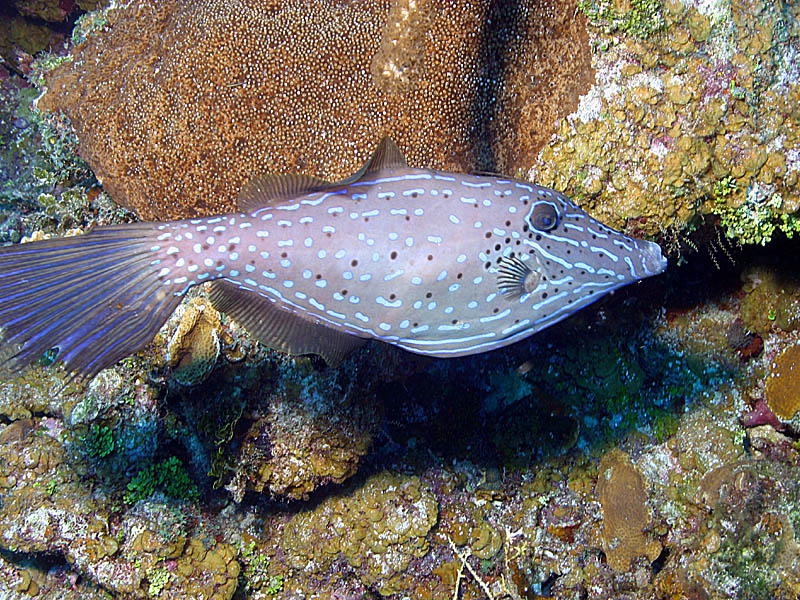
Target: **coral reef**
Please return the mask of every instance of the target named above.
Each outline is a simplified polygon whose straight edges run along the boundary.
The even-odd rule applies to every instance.
[[[781,420],[790,421],[800,410],[800,344],[795,344],[782,351],[770,366],[770,372],[766,379],[765,399],[771,411]]]
[[[114,199],[149,220],[232,210],[239,188],[254,174],[300,172],[334,180],[355,172],[384,134],[394,135],[412,165],[512,172],[528,164],[552,133],[554,121],[573,110],[593,79],[583,18],[574,19],[574,3],[558,0],[501,4],[435,0],[392,3],[382,0],[355,3],[290,1],[277,3],[208,0],[191,6],[171,0],[113,7],[105,14],[106,27],[72,49],[73,60],[60,65],[47,79],[48,92],[38,102],[39,109],[66,112],[81,140],[80,151]]]
[[[499,351],[451,360],[431,360],[379,344],[366,344],[336,370],[304,357],[287,358],[260,346],[238,324],[209,307],[203,288],[195,289],[146,349],[102,372],[86,386],[70,380],[46,353],[31,370],[0,378],[0,596],[55,599],[160,598],[466,600],[608,598],[662,600],[791,600],[800,596],[800,427],[796,404],[800,314],[796,242],[774,234],[783,227],[791,232],[797,183],[796,110],[780,93],[795,94],[796,3],[596,0],[577,2],[589,23],[592,58],[599,82],[541,154],[551,153],[554,182],[584,181],[579,197],[596,211],[620,210],[619,224],[650,233],[706,213],[743,242],[772,242],[740,250],[723,247],[717,261],[687,254],[661,278],[620,292],[534,338]],[[467,4],[418,1],[302,4],[287,0],[250,13],[234,2],[226,20],[219,20],[219,3],[174,4],[129,6],[83,18],[73,34],[74,56],[103,57],[109,73],[133,59],[131,89],[95,87],[86,100],[88,110],[161,83],[174,86],[177,66],[190,64],[198,104],[185,103],[179,120],[153,120],[176,110],[167,96],[140,94],[136,106],[160,107],[139,125],[153,151],[142,163],[122,162],[120,185],[148,189],[147,168],[164,178],[156,152],[207,129],[197,115],[232,95],[279,89],[275,81],[241,69],[234,46],[308,68],[303,73],[339,77],[358,62],[364,78],[346,82],[351,94],[308,103],[321,116],[311,140],[302,126],[237,140],[273,161],[246,165],[338,177],[353,169],[383,131],[396,132],[420,163],[457,167],[492,163],[508,169],[526,165],[588,80],[564,81],[567,72],[590,76],[583,55],[553,67],[563,52],[584,53],[584,18],[570,24],[564,3],[520,3],[514,16]],[[4,142],[0,231],[4,241],[72,232],[127,216],[116,209],[71,153],[73,141],[64,121],[44,119],[29,105],[36,91],[12,79],[0,79],[0,133]],[[152,58],[201,16],[217,23],[208,40],[239,15],[272,17],[271,28],[297,16],[298,46],[236,37],[219,44],[223,58],[206,64],[213,49],[196,44],[178,56]],[[51,80],[67,93],[76,66],[65,62]],[[245,175],[229,156],[227,165],[208,160],[208,177],[230,166],[230,182]],[[286,87],[289,109],[312,97],[310,87]],[[106,119],[113,128],[134,113],[116,103]],[[142,150],[128,129],[108,129],[104,134]],[[222,77],[217,91],[198,90],[207,74]],[[321,35],[315,59],[299,55],[314,43],[311,31]],[[438,93],[453,103],[438,110],[425,102]],[[554,59],[543,61],[540,44],[550,35]],[[458,87],[458,77],[479,78],[478,90]],[[453,81],[432,82],[447,60]],[[336,111],[356,115],[362,127],[335,118]],[[350,43],[354,53],[335,65],[330,61]],[[481,20],[502,21],[493,38]],[[424,117],[443,141],[416,126]],[[41,59],[42,72],[64,59]],[[222,142],[231,129],[215,121]],[[473,109],[492,118],[468,121]],[[565,162],[571,140],[576,163]],[[506,63],[492,62],[503,47]]]
[[[632,561],[644,556],[652,563],[661,552],[661,546],[658,541],[647,538],[644,532],[650,527],[651,521],[648,505],[648,496],[641,476],[632,463],[627,454],[620,450],[614,449],[603,457],[598,468],[600,474],[597,486],[597,494],[603,510],[603,544],[609,566],[616,571],[621,572],[630,570]]]
[[[775,327],[787,332],[800,329],[800,280],[795,272],[780,272],[768,263],[753,266],[745,270],[742,276],[745,283],[745,296],[741,302],[741,318],[748,329],[763,335]]]
[[[385,597],[413,587],[413,580],[407,570],[411,561],[426,554],[429,546],[426,536],[438,519],[437,503],[430,491],[421,486],[419,478],[380,473],[369,478],[352,493],[328,497],[315,509],[298,514],[286,526],[283,533],[282,547],[293,556],[288,565],[300,572],[324,572],[340,554],[358,573],[367,586],[375,588]]]
[[[797,160],[800,124],[797,58],[800,47],[799,7],[796,2],[775,3],[758,0],[706,2],[671,0],[622,3],[603,1],[579,3],[591,20],[592,65],[597,74],[597,84],[583,97],[577,111],[559,122],[556,138],[542,150],[528,177],[576,197],[582,206],[609,224],[654,236],[671,227],[682,229],[702,215],[714,215],[729,236],[742,243],[767,243],[778,229],[791,236],[800,225],[796,214],[800,205],[800,173]]]
[[[221,328],[220,315],[205,299],[195,298],[190,301],[184,312],[179,325],[172,336],[167,347],[167,363],[171,370],[171,378],[182,385],[197,385],[207,377],[219,357],[221,347],[219,333]]]
[[[76,571],[90,574],[95,582],[107,589],[136,598],[150,597],[157,568],[169,567],[170,577],[159,588],[159,598],[181,598],[188,594],[197,598],[231,598],[236,587],[239,569],[233,550],[227,545],[182,535],[168,507],[156,504],[139,503],[120,523],[113,514],[112,507],[104,503],[104,494],[98,497],[82,485],[80,474],[69,461],[59,440],[63,434],[56,422],[27,420],[11,423],[0,434],[0,480],[4,501],[0,511],[3,548],[18,553],[57,553],[64,556]],[[21,591],[32,592],[30,580],[21,575],[15,584]]]

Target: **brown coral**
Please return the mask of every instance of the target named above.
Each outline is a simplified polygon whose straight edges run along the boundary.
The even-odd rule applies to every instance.
[[[650,561],[654,561],[662,550],[659,542],[648,538],[643,531],[650,525],[651,519],[647,504],[648,497],[642,477],[626,453],[618,449],[614,449],[606,454],[600,462],[597,491],[603,510],[603,543],[609,566],[619,572],[630,570],[632,561],[644,555]]]
[[[355,172],[383,134],[393,135],[413,165],[455,169],[479,168],[510,172],[533,163],[533,156],[552,134],[556,120],[573,110],[593,79],[584,18],[574,18],[574,2],[559,0],[496,3],[447,0],[336,2],[206,0],[189,4],[176,0],[150,0],[108,10],[108,27],[73,49],[74,60],[53,72],[39,107],[48,111],[63,109],[79,134],[81,152],[116,201],[137,211],[142,218],[167,218],[230,210],[241,185],[256,172],[300,172],[333,179]]]
[[[766,380],[766,401],[773,413],[781,420],[791,420],[800,409],[800,344],[796,344],[784,350],[772,363],[770,372]]]
[[[433,493],[423,485],[418,477],[381,472],[372,476],[349,493],[331,496],[312,509],[296,514],[283,531],[282,547],[290,558],[290,565],[300,572],[310,573],[326,569],[337,557],[342,555],[367,585],[374,585],[381,595],[388,596],[409,589],[414,577],[406,570],[412,559],[424,556],[428,550],[427,534],[437,521],[438,507]]]

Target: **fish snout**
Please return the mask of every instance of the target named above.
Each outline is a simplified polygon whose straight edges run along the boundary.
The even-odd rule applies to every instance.
[[[638,247],[641,253],[643,260],[643,264],[646,271],[646,276],[656,275],[662,273],[667,267],[668,261],[664,257],[660,246],[656,243],[644,240],[638,240]]]

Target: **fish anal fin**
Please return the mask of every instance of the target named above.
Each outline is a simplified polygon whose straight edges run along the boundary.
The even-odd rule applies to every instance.
[[[308,194],[328,189],[336,185],[321,179],[304,175],[292,174],[288,175],[262,175],[254,177],[244,184],[239,193],[237,206],[241,212],[250,212],[266,206],[280,205],[291,199]]]
[[[338,367],[349,353],[363,344],[367,340],[335,329],[323,323],[314,322],[311,318],[301,316],[284,309],[277,303],[253,291],[240,287],[236,284],[225,280],[217,280],[212,283],[209,296],[213,305],[219,310],[226,313],[240,324],[262,343],[271,348],[294,355],[301,354],[319,354],[330,367]]]

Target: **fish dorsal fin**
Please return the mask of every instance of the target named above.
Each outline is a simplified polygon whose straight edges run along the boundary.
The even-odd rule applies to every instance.
[[[211,301],[218,310],[226,313],[244,327],[257,339],[268,347],[291,354],[319,354],[330,367],[337,367],[351,351],[363,344],[366,340],[344,332],[306,317],[290,312],[277,303],[252,291],[241,288],[236,284],[225,280],[217,280],[212,283],[209,295]]]
[[[385,136],[381,140],[370,158],[365,164],[363,168],[365,173],[375,172],[373,171],[403,168],[408,167],[405,157],[394,141],[389,136]]]
[[[292,174],[288,175],[263,175],[257,176],[248,181],[241,189],[238,198],[238,209],[243,212],[249,212],[265,206],[277,205],[296,197],[311,193],[328,189],[332,186],[336,185],[321,179],[305,175]]]
[[[302,195],[328,190],[357,181],[367,174],[381,170],[404,168],[408,166],[401,151],[390,137],[386,136],[380,142],[371,156],[361,168],[351,176],[333,183],[314,177],[296,174],[284,175],[263,175],[252,178],[240,190],[237,206],[240,211],[249,212],[267,206],[274,206]]]
[[[405,157],[393,140],[390,137],[386,136],[381,139],[376,149],[370,157],[360,169],[352,175],[338,182],[333,185],[349,184],[357,181],[366,175],[381,170],[387,170],[404,168],[408,167]]]

